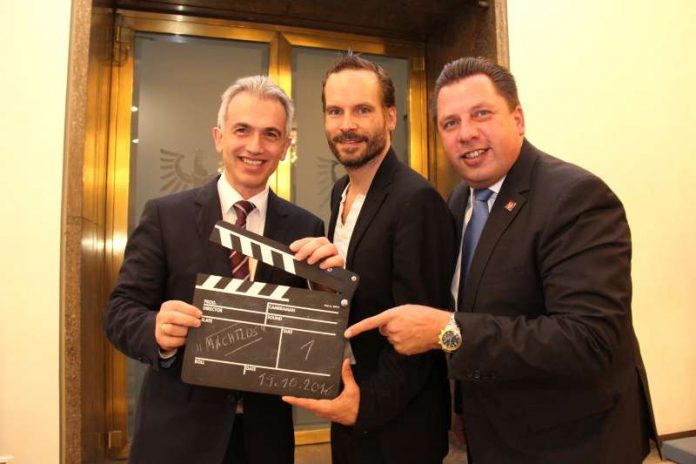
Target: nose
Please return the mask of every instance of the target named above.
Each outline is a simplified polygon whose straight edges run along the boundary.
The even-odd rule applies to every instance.
[[[253,154],[257,154],[261,153],[262,149],[262,143],[261,134],[255,131],[250,137],[247,142],[246,147],[247,152]]]
[[[475,122],[467,121],[463,121],[460,126],[458,136],[461,143],[466,143],[474,139],[478,136],[478,129]]]
[[[356,129],[358,127],[357,126],[354,119],[350,113],[346,112],[341,120],[340,126],[340,130],[344,132],[348,132]]]

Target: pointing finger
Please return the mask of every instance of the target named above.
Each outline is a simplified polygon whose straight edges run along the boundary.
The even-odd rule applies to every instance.
[[[369,330],[372,330],[386,324],[395,318],[397,314],[391,309],[390,309],[371,317],[366,318],[350,327],[343,333],[346,338],[351,338]]]

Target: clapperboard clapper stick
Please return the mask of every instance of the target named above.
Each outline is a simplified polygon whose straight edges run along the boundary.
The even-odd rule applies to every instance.
[[[211,235],[210,240],[267,264],[336,291],[316,291],[204,274],[198,274],[192,303],[203,311],[201,327],[189,330],[183,363],[182,378],[186,383],[246,391],[314,398],[334,398],[339,394],[341,365],[346,344],[343,333],[347,326],[350,304],[358,284],[358,275],[343,269],[322,270],[319,266],[296,260],[287,246],[219,220]]]

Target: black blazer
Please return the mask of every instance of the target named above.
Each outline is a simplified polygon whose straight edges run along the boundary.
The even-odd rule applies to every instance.
[[[351,306],[350,325],[393,306],[408,303],[426,304],[444,308],[450,307],[449,286],[454,265],[455,245],[454,222],[442,198],[426,180],[400,162],[390,149],[375,175],[363,205],[349,244],[346,267],[360,275],[360,283]],[[332,451],[334,464],[347,463],[415,463],[422,464],[440,462],[448,451],[447,432],[449,421],[449,394],[443,353],[434,351],[410,357],[397,354],[385,338],[375,330],[353,338],[351,344],[357,363],[354,367],[354,374],[361,391],[359,414],[354,427],[332,425]],[[332,213],[328,237],[333,238],[342,193],[349,181],[345,176],[335,184],[331,197]]]
[[[228,250],[208,239],[216,222],[222,218],[216,179],[202,187],[147,202],[140,222],[129,239],[118,281],[109,299],[103,318],[103,325],[109,340],[123,353],[148,365],[139,397],[129,462],[207,463],[218,464],[222,462],[231,433],[236,407],[236,395],[230,390],[194,386],[181,382],[181,365],[183,350],[179,350],[174,364],[168,368],[160,367],[154,328],[156,314],[162,302],[175,299],[191,303],[197,272],[231,277]],[[251,463],[292,463],[294,459],[294,439],[291,408],[276,396],[244,393],[244,426],[245,440],[254,451],[250,458]],[[304,210],[279,198],[271,190],[269,194],[264,236],[287,244],[302,237],[323,235],[324,228],[321,220]],[[254,280],[297,287],[307,286],[304,280],[259,262]]]
[[[640,463],[647,450],[647,433],[654,433],[647,381],[631,319],[631,240],[623,206],[613,192],[597,177],[578,167],[544,154],[525,140],[518,160],[508,173],[480,238],[467,280],[457,320],[462,329],[463,345],[451,358],[448,372],[461,382],[465,428],[474,464],[530,463]],[[449,202],[460,232],[470,188],[462,183],[453,193]]]

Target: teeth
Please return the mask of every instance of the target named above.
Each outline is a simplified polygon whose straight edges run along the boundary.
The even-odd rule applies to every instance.
[[[464,157],[467,159],[474,159],[480,156],[484,153],[485,149],[478,149],[480,150],[475,150],[464,154]]]
[[[256,166],[262,164],[262,161],[260,160],[251,159],[247,158],[242,158],[240,159],[244,162],[243,163]]]

